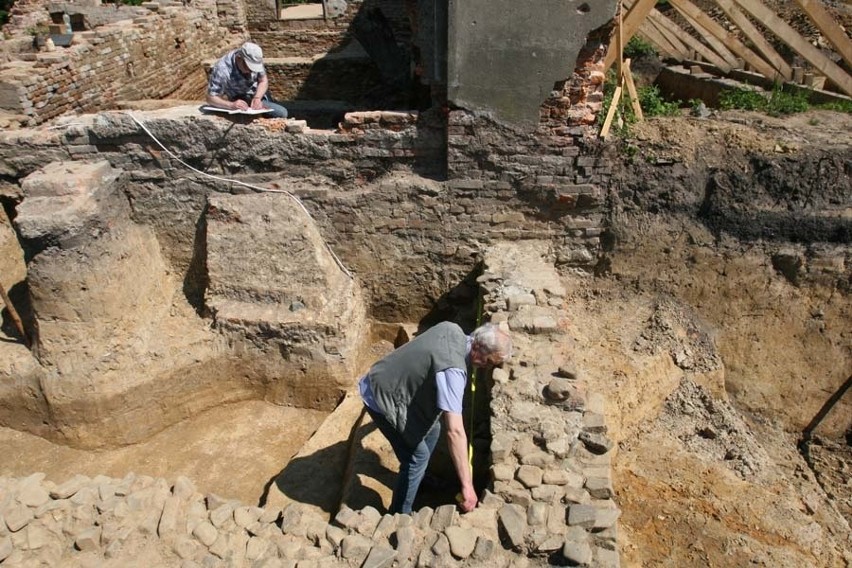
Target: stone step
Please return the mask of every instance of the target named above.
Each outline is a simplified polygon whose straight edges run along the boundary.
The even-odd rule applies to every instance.
[[[336,514],[341,501],[342,492],[352,460],[351,452],[353,447],[350,437],[354,430],[361,429],[363,404],[358,393],[349,393],[275,479],[269,486],[265,507],[283,508],[294,502],[300,503],[328,521]]]

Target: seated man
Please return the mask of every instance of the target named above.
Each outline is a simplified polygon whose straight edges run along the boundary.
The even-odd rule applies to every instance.
[[[268,78],[264,68],[262,49],[256,44],[247,41],[240,48],[230,51],[217,61],[211,70],[208,88],[207,103],[212,106],[234,110],[241,110],[269,108],[274,111],[263,116],[285,119],[288,115],[286,108],[269,100],[267,96]]]
[[[374,364],[358,385],[367,410],[376,426],[389,441],[401,465],[393,493],[390,513],[411,513],[413,503],[441,430],[439,417],[443,417],[450,455],[461,486],[459,506],[465,513],[474,509],[478,500],[473,484],[468,458],[468,445],[462,417],[462,404],[467,378],[466,370],[468,366],[488,368],[501,364],[511,358],[512,344],[510,336],[494,324],[486,324],[474,330],[471,336],[466,336],[457,324],[442,321]]]

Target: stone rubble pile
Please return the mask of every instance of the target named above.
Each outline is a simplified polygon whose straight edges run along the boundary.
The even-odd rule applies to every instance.
[[[535,556],[545,556],[576,565],[619,566],[619,558],[616,544],[617,522],[620,512],[613,500],[611,462],[613,443],[607,436],[602,397],[590,391],[588,381],[560,355],[559,343],[566,341],[565,311],[561,308],[566,294],[552,265],[543,261],[549,247],[544,243],[527,242],[523,243],[503,243],[489,248],[485,260],[485,272],[477,279],[484,292],[484,307],[492,322],[505,322],[513,335],[517,351],[510,365],[493,371],[491,395],[491,469],[495,498],[505,501],[497,516],[507,545],[516,551]]]

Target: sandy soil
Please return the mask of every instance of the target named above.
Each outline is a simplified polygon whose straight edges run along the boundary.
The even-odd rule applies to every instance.
[[[258,401],[250,401],[218,407],[170,427],[142,443],[114,450],[97,452],[79,450],[51,443],[41,438],[6,428],[0,428],[0,475],[22,477],[38,472],[46,472],[48,480],[60,483],[80,473],[92,477],[101,474],[122,479],[129,472],[163,478],[172,481],[181,474],[191,479],[202,493],[215,493],[225,498],[237,499],[247,504],[258,504],[267,487],[327,416],[327,412],[281,407]]]

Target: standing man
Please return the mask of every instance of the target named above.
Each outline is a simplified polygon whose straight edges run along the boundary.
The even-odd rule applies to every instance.
[[[468,457],[468,445],[462,417],[462,405],[466,382],[468,364],[482,369],[499,365],[511,358],[512,344],[510,336],[493,323],[480,326],[468,337],[455,323],[443,322],[431,328],[375,363],[359,383],[360,392],[367,410],[376,425],[391,444],[401,466],[394,489],[390,513],[411,513],[413,503],[440,434],[439,418],[443,415],[450,455],[461,486],[460,508],[465,512],[473,510],[478,500],[473,484]]]
[[[285,107],[273,102],[267,97],[268,79],[263,63],[262,49],[256,44],[247,41],[240,48],[230,51],[217,61],[211,70],[208,87],[207,102],[211,106],[234,110],[241,110],[269,108],[274,112],[265,115],[275,118],[286,118],[288,113]]]

